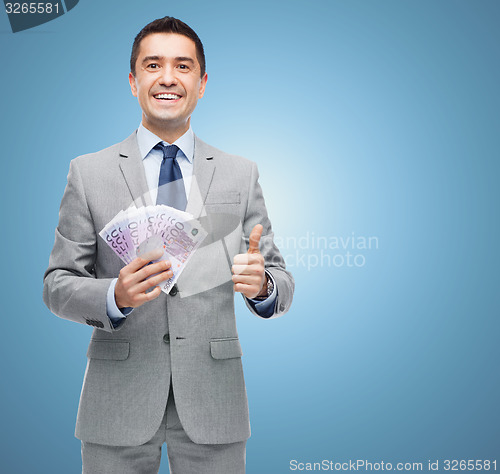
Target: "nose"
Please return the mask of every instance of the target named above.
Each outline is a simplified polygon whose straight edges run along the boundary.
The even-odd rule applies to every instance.
[[[166,87],[172,86],[177,84],[177,79],[176,77],[174,68],[168,66],[163,68],[162,74],[160,80],[160,84]]]

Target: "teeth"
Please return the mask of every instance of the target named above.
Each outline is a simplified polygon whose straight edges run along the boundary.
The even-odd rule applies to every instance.
[[[171,93],[167,94],[159,94],[155,96],[155,98],[160,99],[176,99],[180,98],[180,96],[176,94],[172,94]]]

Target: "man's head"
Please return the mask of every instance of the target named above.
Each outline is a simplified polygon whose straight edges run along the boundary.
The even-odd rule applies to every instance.
[[[171,33],[185,36],[193,41],[195,45],[197,59],[200,66],[200,77],[203,77],[206,71],[206,64],[203,44],[202,43],[195,31],[182,21],[172,17],[167,16],[163,18],[155,20],[144,27],[135,38],[132,48],[130,63],[130,68],[131,72],[135,77],[136,73],[136,64],[142,40],[147,36],[154,33]]]
[[[129,79],[132,93],[138,100],[143,113],[142,122],[146,128],[167,142],[172,143],[189,129],[191,115],[199,99],[203,97],[207,80],[203,47],[196,33],[188,26],[179,20],[169,17],[154,21],[145,27],[136,37],[132,51]]]

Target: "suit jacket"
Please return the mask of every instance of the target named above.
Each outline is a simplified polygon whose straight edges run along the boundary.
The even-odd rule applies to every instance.
[[[71,162],[67,184],[61,204],[54,245],[44,279],[44,300],[50,310],[59,317],[94,327],[87,354],[88,359],[78,411],[75,436],[84,441],[117,446],[140,445],[149,440],[159,427],[165,410],[171,379],[179,417],[186,432],[195,443],[214,444],[242,441],[250,436],[248,407],[241,360],[242,352],[235,323],[233,285],[231,279],[231,265],[234,254],[246,252],[250,230],[259,222],[264,228],[260,244],[267,271],[274,277],[278,293],[273,316],[279,316],[290,308],[295,283],[274,243],[255,164],[243,158],[229,155],[195,138],[193,178],[186,211],[199,218],[209,235],[189,262],[173,290],[135,309],[116,330],[110,322],[106,310],[106,296],[111,280],[117,277],[123,263],[97,234],[121,209],[151,203],[135,132],[123,142],[96,153],[78,157]],[[250,311],[258,315],[247,301]]]

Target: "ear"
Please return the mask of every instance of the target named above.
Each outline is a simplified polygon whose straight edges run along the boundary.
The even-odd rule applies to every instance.
[[[129,74],[129,82],[131,89],[132,95],[135,97],[137,97],[137,90],[136,81],[134,76],[131,71]]]
[[[206,71],[201,81],[199,92],[199,99],[201,99],[203,97],[205,90],[208,77]]]

